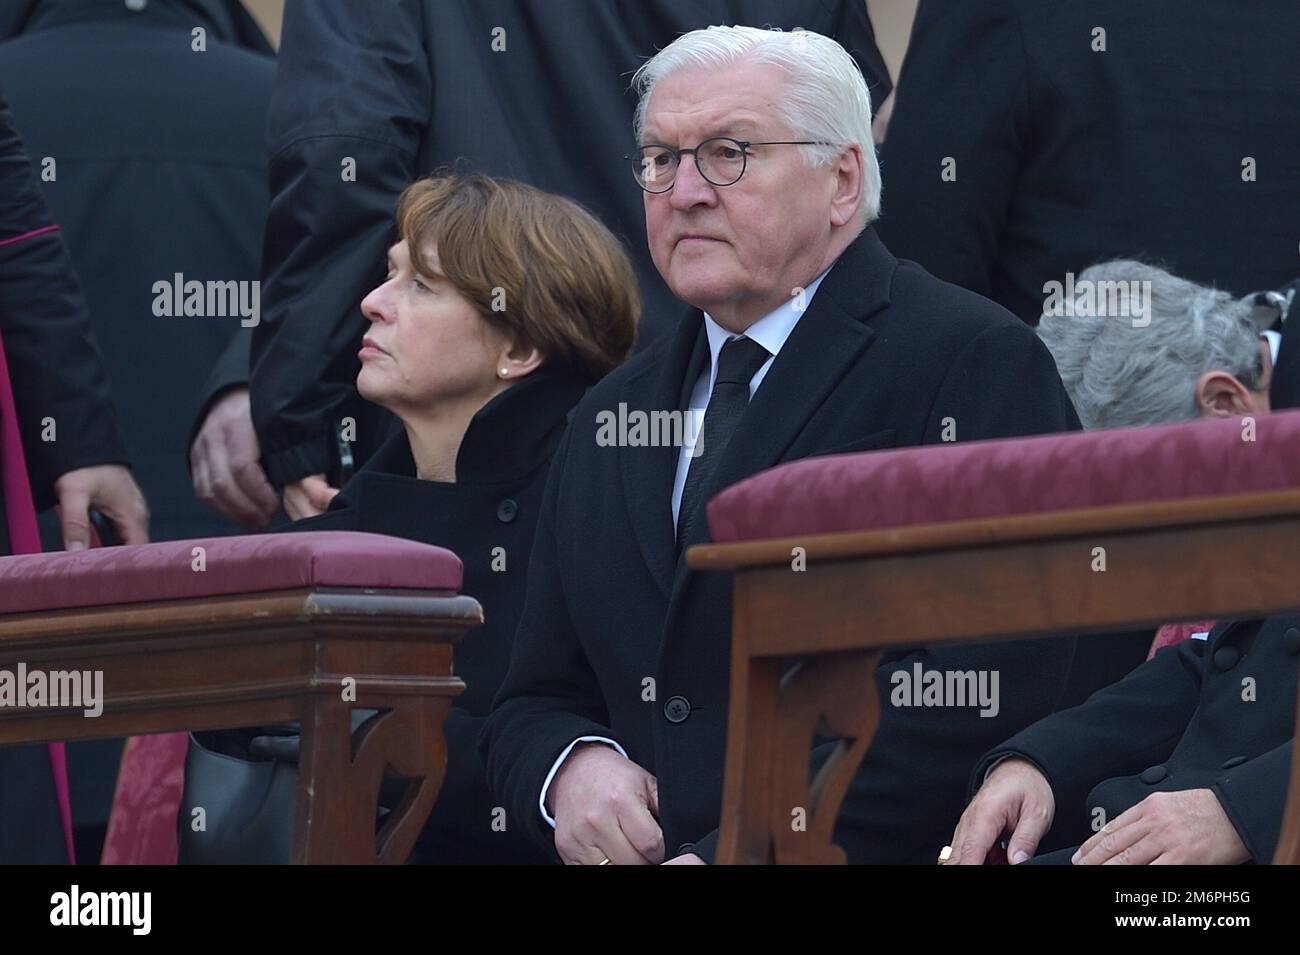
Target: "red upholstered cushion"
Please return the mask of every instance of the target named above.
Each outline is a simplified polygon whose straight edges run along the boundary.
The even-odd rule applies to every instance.
[[[0,614],[261,592],[307,587],[408,588],[459,591],[464,567],[455,554],[443,548],[382,535],[357,532],[302,532],[189,540],[0,558]],[[205,571],[195,571],[194,547],[204,547]]]
[[[727,488],[710,501],[707,512],[713,539],[719,542],[866,530],[1100,506],[1300,487],[1300,409],[1254,417],[1254,441],[1244,439],[1248,424],[1240,418],[1202,420],[1168,425],[963,443],[810,458],[780,466]]]

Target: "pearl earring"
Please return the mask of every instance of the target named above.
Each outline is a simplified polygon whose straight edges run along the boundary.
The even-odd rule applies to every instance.
[[[500,371],[501,376],[508,377],[509,373],[509,370],[503,367]]]

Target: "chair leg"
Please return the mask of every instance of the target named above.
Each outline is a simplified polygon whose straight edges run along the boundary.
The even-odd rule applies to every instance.
[[[747,657],[743,648],[733,647],[727,741],[720,832],[714,861],[719,864],[766,864],[774,861],[770,823],[773,794],[771,784],[777,773],[776,761],[779,757],[775,746],[780,670],[779,660]]]
[[[433,806],[445,772],[447,753],[441,727],[450,699],[409,696],[366,700],[367,708],[381,710],[352,734],[349,704],[329,696],[318,696],[307,706],[302,723],[302,743],[294,838],[293,860],[300,863],[373,864],[399,864],[405,862]],[[377,833],[374,826],[384,774],[390,770],[414,783]]]
[[[783,679],[778,707],[777,781],[778,795],[772,808],[771,824],[777,864],[844,864],[846,853],[832,842],[834,827],[844,799],[876,731],[881,713],[875,676],[880,650],[846,652],[823,656],[799,665]],[[838,740],[833,751],[809,786],[811,740],[814,734]]]

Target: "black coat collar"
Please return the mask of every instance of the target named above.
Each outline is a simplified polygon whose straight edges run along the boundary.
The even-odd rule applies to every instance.
[[[456,484],[505,483],[530,475],[548,459],[570,411],[588,387],[588,382],[567,370],[543,368],[515,384],[485,404],[471,419],[457,454]],[[386,474],[416,478],[416,469],[406,432],[402,429],[387,440],[357,474],[358,479],[374,474]]]
[[[702,504],[728,485],[778,463],[814,413],[868,347],[873,334],[866,320],[889,305],[890,286],[897,263],[870,225],[850,245],[830,269],[807,310],[774,361],[731,441],[735,451],[724,456],[701,495]],[[679,570],[670,502],[679,449],[668,447],[620,448],[620,460],[625,496],[641,550],[665,597],[670,597]],[[622,399],[631,410],[681,410],[700,369],[700,339],[703,334],[703,313],[696,308],[687,312],[665,344],[654,346],[657,353],[623,383]],[[706,538],[708,522],[696,520],[688,546]]]

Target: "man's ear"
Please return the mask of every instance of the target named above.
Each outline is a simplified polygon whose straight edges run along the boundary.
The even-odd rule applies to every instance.
[[[1198,413],[1201,417],[1230,417],[1252,413],[1253,406],[1247,389],[1232,375],[1223,371],[1210,371],[1201,375],[1196,382],[1195,396]]]
[[[544,363],[544,355],[536,346],[514,339],[501,353],[497,367],[498,378],[507,381],[514,381],[527,376],[539,368]]]
[[[831,209],[831,222],[834,227],[841,227],[853,223],[858,216],[864,197],[865,178],[862,152],[859,146],[854,145],[842,152],[835,165],[835,183]]]

